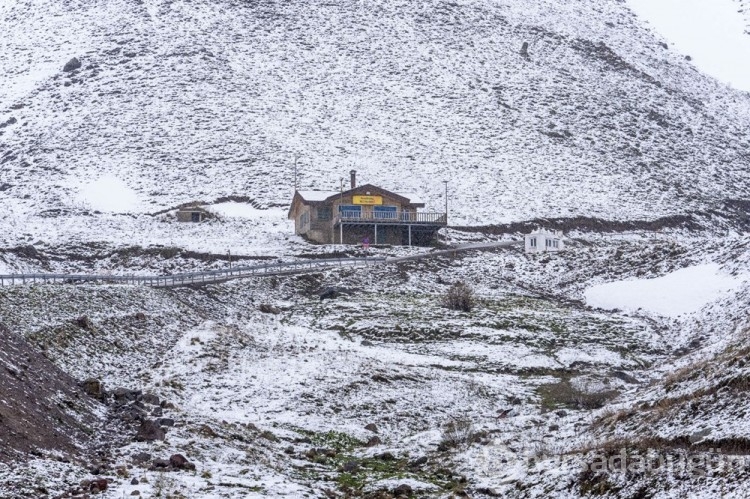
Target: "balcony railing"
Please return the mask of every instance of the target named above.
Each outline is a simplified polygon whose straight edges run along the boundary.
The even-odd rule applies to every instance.
[[[343,209],[334,219],[334,225],[343,222],[358,223],[356,222],[371,223],[414,224],[428,224],[447,225],[447,220],[446,213],[432,212],[398,211],[369,211],[363,212],[356,210],[347,211]]]

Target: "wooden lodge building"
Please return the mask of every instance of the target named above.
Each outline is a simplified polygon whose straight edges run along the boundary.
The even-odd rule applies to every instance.
[[[356,171],[351,171],[351,189],[344,191],[295,191],[287,218],[295,220],[295,233],[311,241],[324,244],[352,244],[429,245],[435,242],[438,230],[447,226],[447,213],[423,212],[418,211],[425,204],[413,196],[395,193],[370,184],[356,186]]]

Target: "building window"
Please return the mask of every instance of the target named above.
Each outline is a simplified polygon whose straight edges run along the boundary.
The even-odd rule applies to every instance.
[[[537,239],[535,238],[531,238],[530,241],[530,247],[535,248],[537,247]]]
[[[332,207],[330,206],[325,206],[317,208],[317,216],[318,220],[325,221],[331,220],[332,216]]]
[[[199,212],[192,212],[191,215],[191,221],[194,222],[201,222],[201,213]]]
[[[397,206],[374,206],[373,209],[374,218],[379,219],[397,219]]]
[[[300,225],[303,229],[305,227],[309,224],[310,218],[309,214],[308,212],[304,212],[300,217]]]
[[[353,218],[357,219],[361,218],[362,211],[361,206],[357,205],[339,205],[339,211],[342,218]]]

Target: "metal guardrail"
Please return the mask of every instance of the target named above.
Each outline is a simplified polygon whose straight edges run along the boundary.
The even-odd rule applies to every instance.
[[[194,284],[200,284],[220,282],[237,278],[294,273],[326,268],[367,266],[385,262],[385,257],[367,257],[365,258],[343,258],[263,264],[254,266],[242,266],[216,270],[168,275],[150,276],[141,276],[129,275],[125,276],[109,275],[63,274],[40,273],[0,275],[0,286],[22,284],[49,283],[58,283],[73,284],[91,282],[106,284],[117,284],[140,285],[154,287],[170,287]]]
[[[59,283],[66,284],[94,283],[111,284],[139,285],[159,288],[222,282],[240,278],[291,274],[323,269],[342,267],[364,267],[378,264],[397,263],[441,256],[450,256],[463,251],[492,249],[522,244],[522,241],[503,241],[495,243],[468,244],[445,250],[432,251],[404,257],[389,258],[385,257],[335,258],[244,266],[208,271],[155,276],[63,274],[41,273],[0,275],[0,286],[11,285]]]

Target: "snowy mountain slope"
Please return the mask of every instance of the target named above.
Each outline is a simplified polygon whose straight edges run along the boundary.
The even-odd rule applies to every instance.
[[[532,7],[515,1],[324,3],[167,2],[150,0],[134,5],[125,2],[5,3],[2,24],[11,34],[0,47],[4,57],[18,62],[12,73],[4,75],[0,104],[2,128],[2,197],[23,219],[49,208],[77,208],[77,188],[105,174],[120,178],[142,201],[130,211],[152,211],[194,199],[241,193],[268,203],[288,203],[294,154],[299,154],[304,187],[337,188],[343,172],[356,167],[364,180],[421,193],[435,209],[441,206],[442,179],[451,180],[452,210],[458,222],[494,222],[543,216],[583,214],[617,218],[648,217],[706,207],[721,199],[747,196],[748,143],[743,133],[750,120],[750,98],[704,77],[659,42],[621,2],[539,2]],[[83,67],[63,74],[62,66],[75,55]],[[519,54],[523,42],[530,42],[528,59]]]

